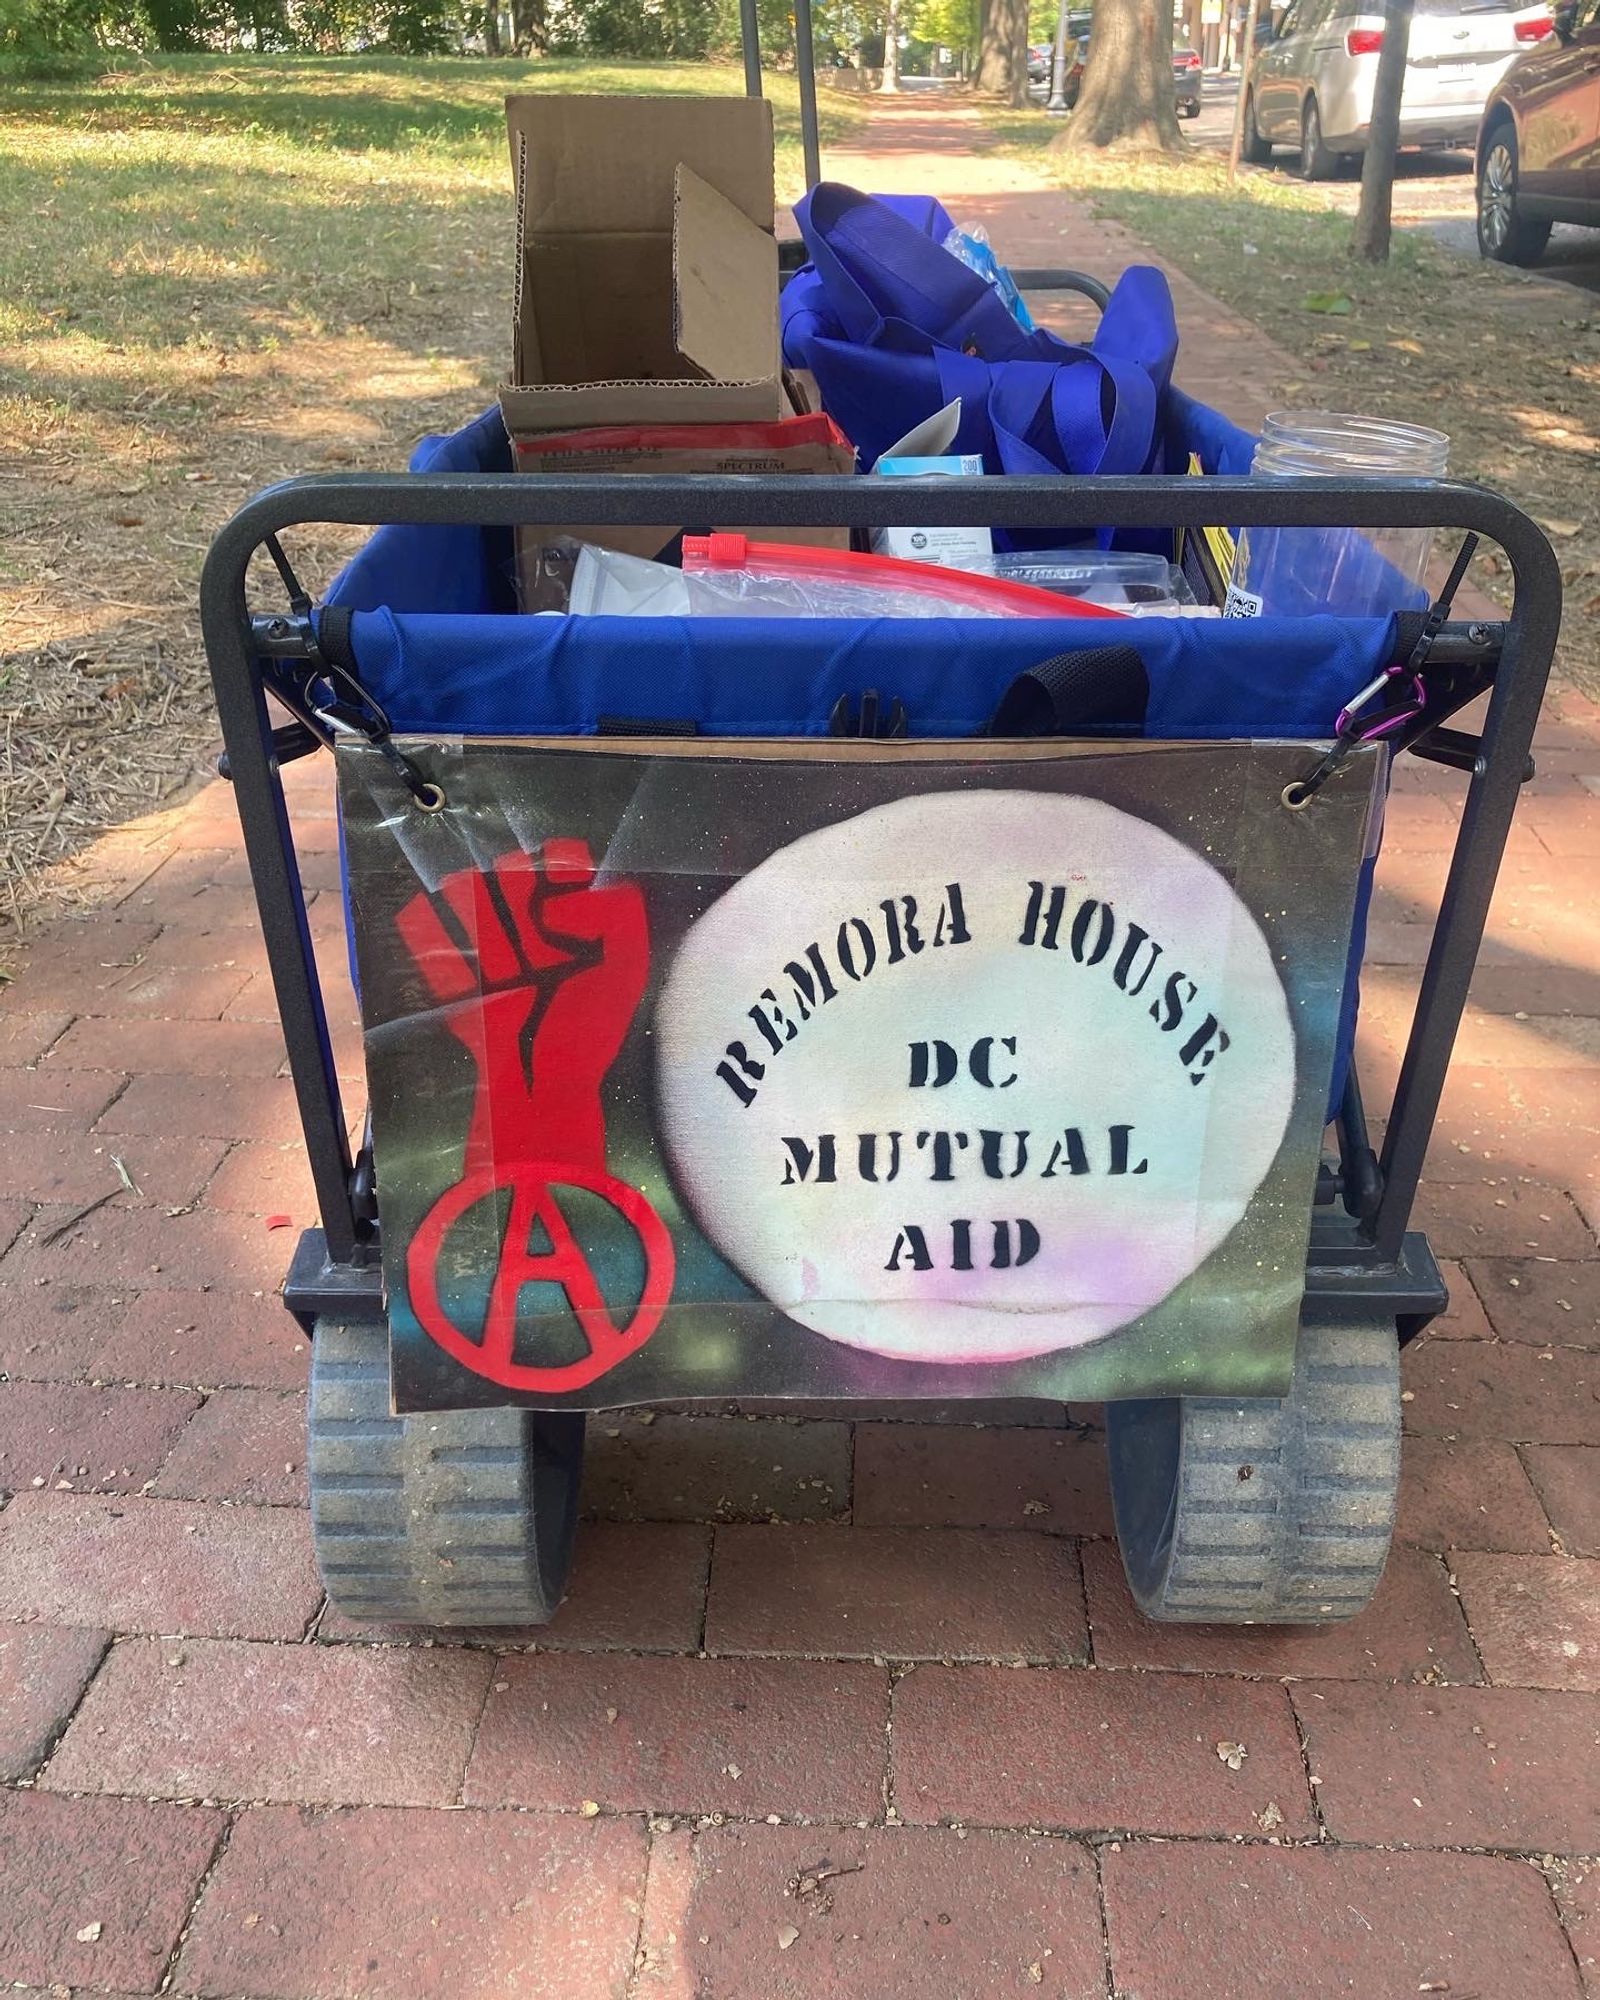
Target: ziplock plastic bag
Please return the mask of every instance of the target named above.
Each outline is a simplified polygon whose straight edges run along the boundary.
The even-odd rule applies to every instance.
[[[566,609],[576,615],[679,617],[691,612],[684,573],[672,566],[591,544],[577,545]]]
[[[738,534],[683,537],[683,572],[691,615],[884,618],[981,617],[1115,618],[1123,614],[1108,607],[1008,577],[835,549],[753,542]]]
[[[980,223],[966,230],[958,226],[952,228],[943,241],[943,248],[983,278],[995,291],[1019,326],[1026,332],[1034,332],[1035,324],[1009,270],[995,255],[986,228]]]

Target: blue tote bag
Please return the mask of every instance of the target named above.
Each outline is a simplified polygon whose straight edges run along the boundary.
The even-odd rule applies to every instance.
[[[836,183],[821,183],[796,206],[795,214],[811,259],[784,290],[782,309],[784,359],[815,374],[826,409],[856,443],[866,468],[908,429],[959,396],[962,417],[953,450],[981,456],[988,474],[1132,474],[1161,469],[1165,404],[1178,343],[1173,305],[1164,273],[1149,267],[1131,266],[1119,281],[1091,343],[1076,346],[1043,329],[1024,330],[983,278],[942,247],[953,225],[943,206],[927,197],[872,197]]]

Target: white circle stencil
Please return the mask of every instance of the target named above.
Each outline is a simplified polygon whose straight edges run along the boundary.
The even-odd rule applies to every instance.
[[[738,881],[690,928],[672,965],[655,1017],[661,1133],[678,1189],[703,1233],[756,1290],[796,1321],[837,1342],[891,1356],[949,1363],[1016,1360],[1096,1341],[1139,1317],[1194,1271],[1239,1222],[1281,1145],[1294,1097],[1295,1047],[1284,992],[1260,926],[1216,868],[1169,834],[1104,802],[1043,792],[974,789],[905,798],[795,840]]]

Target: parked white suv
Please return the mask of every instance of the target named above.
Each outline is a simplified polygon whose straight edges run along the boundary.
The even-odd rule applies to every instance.
[[[1256,52],[1245,109],[1244,148],[1246,159],[1265,163],[1276,144],[1300,150],[1302,173],[1311,180],[1332,176],[1342,157],[1359,156],[1365,149],[1385,17],[1369,0],[1293,0]],[[1543,0],[1529,6],[1517,0],[1415,0],[1401,115],[1401,144],[1468,148],[1475,143],[1486,99],[1515,58],[1551,32],[1551,14]]]

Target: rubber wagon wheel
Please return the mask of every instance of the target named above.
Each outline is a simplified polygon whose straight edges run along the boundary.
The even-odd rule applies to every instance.
[[[503,1407],[394,1416],[390,1410],[387,1324],[323,1320],[314,1328],[310,1395],[309,1470],[315,1555],[331,1602],[349,1618],[447,1627],[544,1624],[561,1602],[569,1567],[583,1457],[584,1416]]]
[[[1113,1503],[1123,1559],[1135,1600],[1147,1617],[1164,1622],[1336,1624],[1366,1607],[1383,1572],[1392,1535],[1400,1470],[1400,1392],[1396,1326],[1386,1320],[1301,1327],[1290,1391],[1281,1399],[1184,1398],[1113,1403],[1106,1406]]]

